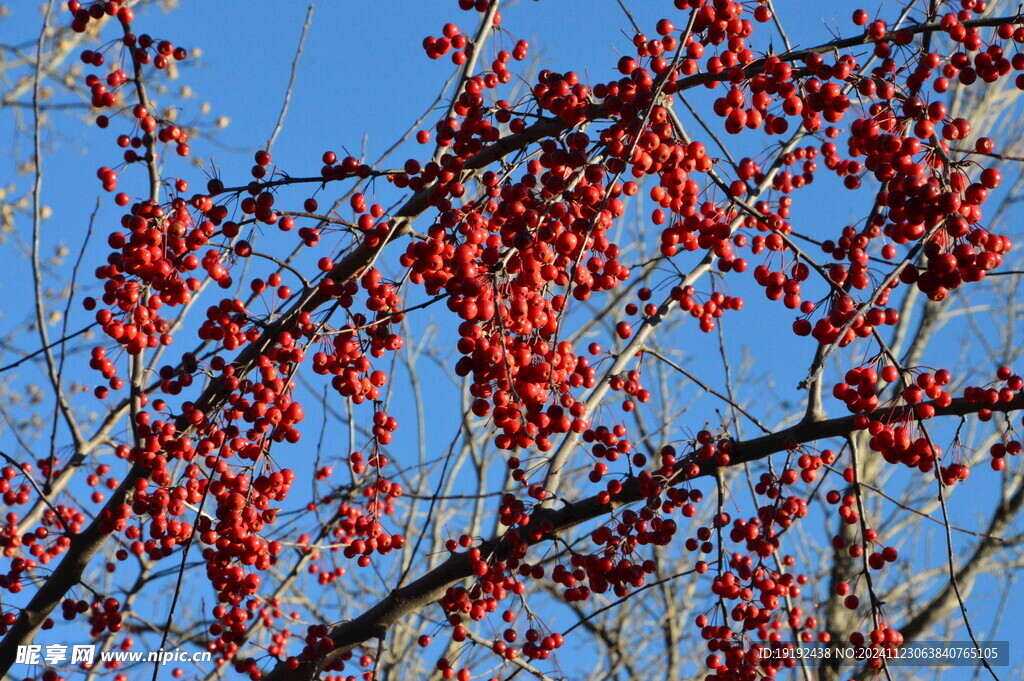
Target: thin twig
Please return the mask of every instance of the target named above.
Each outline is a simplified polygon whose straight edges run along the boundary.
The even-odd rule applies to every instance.
[[[272,133],[266,144],[266,151],[269,152],[275,143],[276,139],[282,128],[288,110],[297,76],[299,62],[302,54],[308,30],[310,27],[314,10],[314,5],[310,4],[308,8],[295,56],[292,62],[289,81],[278,118]]]

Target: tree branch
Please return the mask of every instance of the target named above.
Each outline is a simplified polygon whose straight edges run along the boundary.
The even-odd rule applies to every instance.
[[[404,587],[395,590],[361,615],[334,628],[329,635],[334,647],[331,652],[315,660],[303,660],[297,669],[290,669],[283,661],[263,677],[265,681],[312,679],[346,652],[371,639],[378,638],[403,618],[440,599],[448,588],[473,574],[467,553],[453,555],[440,565]],[[629,477],[623,483],[623,490],[604,505],[595,495],[555,510],[543,509],[534,513],[528,525],[518,531],[520,538],[530,544],[550,541],[573,527],[603,516],[620,507],[643,500],[645,496],[637,477]],[[802,422],[777,432],[733,444],[730,467],[762,459],[799,445],[824,439],[847,436],[855,431],[854,424],[857,414],[818,422]],[[995,412],[1008,412],[1024,409],[1024,393],[1010,401],[992,406],[959,398],[946,407],[935,406],[935,416],[966,416],[987,408]],[[511,545],[506,538],[491,538],[478,547],[482,555],[493,555],[500,560],[508,555]],[[868,416],[873,420],[896,421],[913,414],[915,406],[903,406],[876,410]],[[676,466],[680,473],[695,462],[699,469],[698,477],[713,476],[719,469],[714,462],[697,462],[692,459],[685,459]]]

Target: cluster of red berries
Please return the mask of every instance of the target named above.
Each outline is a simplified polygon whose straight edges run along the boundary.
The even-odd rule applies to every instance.
[[[949,406],[952,400],[951,395],[942,388],[951,382],[952,376],[948,370],[942,369],[933,373],[925,371],[918,372],[915,379],[912,375],[905,375],[902,382],[900,372],[894,365],[886,365],[879,371],[870,366],[856,367],[847,371],[843,382],[833,385],[833,395],[844,402],[850,412],[857,414],[873,412],[879,405],[879,395],[883,389],[892,384],[897,390],[896,394],[908,405],[916,405],[915,414],[918,418],[927,419],[933,417],[936,407],[943,408]]]
[[[737,601],[729,611],[729,617],[741,631],[753,634],[761,641],[776,642],[782,638],[780,630],[785,626],[791,631],[797,631],[800,640],[807,642],[826,635],[813,633],[819,622],[812,616],[804,617],[801,608],[792,608],[784,621],[775,617],[776,612],[787,597],[797,598],[807,580],[805,575],[794,575],[781,570],[772,570],[757,564],[748,556],[735,553],[729,559],[729,569],[714,578],[710,590],[723,601]],[[694,622],[706,644],[708,652],[705,663],[709,670],[720,678],[738,679],[753,678],[759,673],[773,675],[784,665],[782,658],[759,657],[762,644],[737,635],[730,623],[713,624],[707,615],[698,615]],[[795,562],[792,556],[784,556],[781,566],[791,566]]]
[[[996,370],[996,376],[998,383],[985,386],[969,386],[964,389],[964,398],[971,403],[985,404],[986,408],[981,409],[978,414],[980,420],[987,421],[992,418],[992,410],[986,407],[993,407],[999,404],[1012,402],[1024,388],[1024,378],[1013,372],[1009,367],[1001,366]],[[999,383],[1003,383],[1002,387],[997,387]]]
[[[134,19],[134,11],[121,0],[108,0],[101,2],[87,2],[85,7],[80,0],[68,0],[67,9],[72,15],[71,29],[78,33],[84,32],[91,21],[97,21],[107,17],[116,17],[119,22],[126,25],[131,23]]]
[[[431,36],[425,37],[422,44],[427,56],[432,59],[439,59],[450,51],[454,50],[451,57],[452,62],[457,65],[463,64],[467,58],[466,50],[469,43],[468,36],[452,23],[444,24],[441,39]]]
[[[179,365],[160,367],[158,391],[177,397],[205,372],[219,394],[171,406],[158,397],[133,416],[134,445],[116,451],[140,472],[125,503],[109,504],[98,513],[104,533],[122,532],[129,543],[115,557],[162,559],[195,535],[202,544],[208,579],[217,593],[211,647],[226,659],[235,656],[254,622],[281,619],[280,604],[261,600],[262,575],[285,548],[267,535],[296,476],[268,462],[273,443],[299,441],[305,413],[294,392],[294,376],[308,360],[345,400],[374,403],[370,447],[347,457],[356,485],[320,500],[334,507],[329,548],[364,566],[406,543],[383,524],[404,491],[386,475],[388,446],[398,425],[380,403],[389,376],[372,362],[402,348],[403,281],[443,298],[458,322],[456,375],[468,378],[473,414],[494,424],[513,479],[527,492],[502,495],[498,519],[508,528],[500,554],[464,535],[447,543],[449,552],[464,550],[470,583],[449,587],[440,601],[457,644],[468,639],[464,620],[482,621],[530,580],[553,580],[568,602],[641,588],[657,566],[640,549],[669,544],[678,532],[674,512],[691,519],[704,495],[686,482],[709,469],[733,464],[734,441],[702,429],[682,462],[668,446],[650,468],[622,425],[595,425],[579,393],[598,384],[597,368],[561,332],[571,305],[617,288],[632,275],[611,235],[642,179],[651,178],[652,220],[664,259],[700,249],[713,255],[719,273],[748,271],[742,248],[766,259],[751,272],[767,297],[801,313],[793,332],[842,347],[900,319],[887,300],[898,285],[914,285],[934,301],[999,266],[1012,243],[982,226],[982,206],[1003,180],[994,168],[972,168],[971,153],[950,144],[971,135],[970,122],[920,94],[926,85],[945,93],[951,80],[994,82],[1024,68],[1024,56],[1007,56],[1000,41],[1024,42],[1024,28],[997,26],[991,39],[964,23],[985,10],[985,2],[966,0],[940,23],[960,52],[920,54],[906,69],[896,56],[914,37],[858,10],[853,15],[879,60],[869,73],[849,54],[832,58],[816,51],[758,59],[750,40],[757,24],[772,20],[770,7],[725,0],[674,0],[694,17],[685,30],[662,18],[653,37],[637,34],[614,79],[589,85],[575,72],[540,71],[528,94],[537,109],[525,112],[491,92],[513,80],[507,64],[527,57],[526,41],[496,51],[487,71],[464,78],[448,115],[416,137],[440,149],[429,162],[409,158],[398,172],[376,171],[353,157],[324,152],[317,184],[383,176],[397,188],[420,193],[437,218],[397,259],[408,279],[389,280],[369,261],[407,225],[357,190],[350,196],[351,222],[315,215],[320,204],[309,196],[301,214],[280,209],[277,188],[292,181],[264,150],[256,153],[247,186],[229,189],[216,177],[189,199],[184,179],[166,204],[117,194],[114,202],[128,210],[106,241],[111,253],[96,273],[104,293],[85,302],[108,337],[131,356],[173,342],[164,309],[187,305],[206,279],[227,290],[264,224],[289,233],[305,218],[296,235],[310,249],[335,229],[347,239],[338,255],[319,258],[320,279],[297,297],[278,271],[248,282],[254,298],[270,299],[265,316],[245,300],[226,298],[208,308],[197,337],[238,357],[185,355]],[[720,513],[683,542],[691,552],[722,553],[710,590],[728,609],[730,622],[695,621],[708,648],[707,668],[719,679],[745,679],[777,670],[742,633],[774,645],[787,625],[806,641],[816,636],[817,620],[788,605],[807,581],[787,555],[771,570],[763,560],[779,552],[779,534],[807,515],[807,501],[786,487],[813,481],[837,456],[827,450],[798,455],[795,466],[761,477],[754,490],[767,499],[750,518]],[[834,389],[885,461],[936,472],[947,485],[966,478],[970,469],[960,461],[947,462],[920,424],[951,403],[949,371],[909,372],[871,366],[852,368]],[[122,168],[157,161],[160,144],[188,156],[189,133],[126,94],[134,69],[187,58],[183,47],[129,30],[135,15],[122,1],[69,1],[73,29],[81,33],[93,21],[116,16],[124,32],[118,64],[105,51],[85,50],[82,62],[108,71],[85,78],[95,108],[130,111],[131,130],[116,139],[124,165],[97,169],[104,190],[115,191]],[[628,463],[645,502],[591,531],[592,551],[577,550],[550,570],[527,561],[528,549],[553,529],[533,520],[535,505],[553,493],[534,481],[518,450],[551,451],[559,435],[579,434],[593,459],[587,475],[603,504],[624,490],[616,468]],[[808,301],[809,258],[786,260],[793,192],[812,184],[820,163],[853,191],[869,176],[881,184],[872,217],[822,244],[830,294],[820,302]],[[712,107],[727,133],[781,135],[794,124],[829,141],[784,152],[771,170],[746,157],[732,167],[733,180],[707,182],[724,167],[700,142],[686,138],[668,106],[677,92],[699,85],[722,88]],[[48,509],[39,528],[19,536],[16,514],[8,514],[0,539],[12,564],[0,587],[17,594],[32,571],[66,550],[71,539],[54,531],[61,520],[74,531],[85,523],[83,514],[60,506],[60,520]],[[504,131],[529,137],[536,117],[562,123],[565,134],[544,137],[521,166],[479,174]],[[707,333],[726,311],[742,309],[742,298],[677,285],[669,297]],[[544,659],[563,644],[562,635],[529,626],[521,644],[511,625],[490,648],[505,659]],[[471,49],[467,34],[451,23],[422,43],[427,56],[464,64]],[[65,619],[88,612],[95,635],[121,627],[119,602],[65,600]],[[1017,399],[1024,380],[1001,367],[996,386],[967,388],[966,401],[991,407]],[[608,381],[627,412],[650,400],[640,364]],[[878,569],[898,556],[867,529],[860,544],[832,544]],[[89,364],[107,382],[94,392],[100,398],[123,388],[114,353],[97,346]],[[286,658],[290,669],[334,647],[326,625],[313,625],[300,656]],[[322,585],[345,575],[344,567],[320,565],[321,550],[304,534],[297,544]],[[0,490],[7,505],[27,503],[32,490],[10,466],[0,475]],[[623,312],[646,323],[664,311],[644,287]],[[854,495],[831,491],[825,497],[845,523],[863,523]],[[873,280],[870,251],[879,245],[883,261],[907,252],[894,277]],[[877,621],[869,634],[854,633],[850,641],[898,646],[900,635]],[[333,331],[313,314],[329,300],[347,313],[346,323]],[[1009,438],[989,450],[997,471],[1023,447]],[[881,393],[889,384],[901,417],[890,422],[879,414]],[[443,678],[472,676],[444,657],[436,665]],[[235,668],[257,680],[263,673],[259,662],[245,658]],[[284,659],[290,633],[278,631],[271,652]],[[93,504],[104,503],[101,472],[90,483]],[[621,341],[635,337],[634,324],[623,319],[615,327]],[[765,188],[750,211],[741,200],[754,185]],[[836,593],[854,610],[860,602],[847,584]],[[460,9],[486,11],[487,0],[459,0]],[[845,150],[834,141],[853,110]],[[327,669],[340,672],[356,653],[348,651]],[[972,153],[992,154],[992,140],[980,138]],[[373,254],[353,272],[348,257]],[[862,109],[850,102],[852,89],[868,104]],[[194,527],[183,516],[202,505]],[[726,538],[739,550],[724,554]]]

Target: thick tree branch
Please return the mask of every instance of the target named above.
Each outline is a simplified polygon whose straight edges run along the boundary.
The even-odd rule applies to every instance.
[[[397,589],[361,615],[334,628],[329,635],[335,648],[321,659],[303,661],[298,669],[292,671],[283,661],[264,677],[265,681],[312,679],[346,652],[371,639],[383,636],[389,628],[405,617],[440,599],[448,588],[473,574],[467,553],[453,555],[440,565],[404,587]],[[609,504],[602,504],[596,495],[554,510],[543,509],[534,513],[529,524],[518,531],[519,537],[532,544],[550,540],[583,523],[601,517],[622,506],[640,501],[646,497],[638,479],[632,476],[624,481],[621,493],[613,496]],[[734,444],[729,466],[743,465],[815,441],[846,436],[856,432],[854,424],[857,414],[818,422],[802,422],[780,431]],[[1024,409],[1024,393],[1010,401],[990,406],[957,398],[947,407],[935,406],[935,416],[966,416],[988,408],[995,412],[1009,412]],[[870,419],[892,422],[912,416],[915,407],[907,405],[876,410],[869,415]],[[483,555],[492,555],[499,559],[506,558],[512,545],[506,538],[492,538],[478,547]],[[685,459],[677,465],[680,472],[694,462],[699,468],[698,477],[713,476],[718,469],[713,461],[701,463]]]

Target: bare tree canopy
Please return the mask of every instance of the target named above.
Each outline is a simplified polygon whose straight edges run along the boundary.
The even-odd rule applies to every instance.
[[[1016,430],[1024,405],[1018,304],[1024,147],[1024,13],[1008,0],[923,0],[867,4],[716,0],[443,0],[361,3],[178,3],[171,0],[0,2],[0,134],[10,140],[0,185],[0,480],[0,673],[23,680],[248,679],[349,681],[483,679],[708,681],[1021,678],[1023,674],[1024,446]]]

